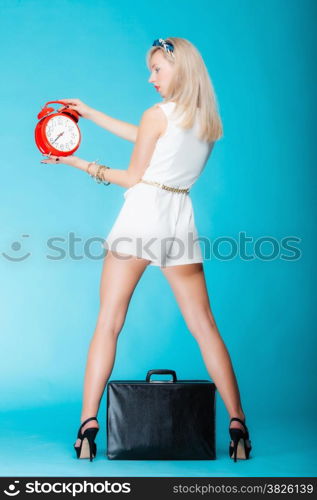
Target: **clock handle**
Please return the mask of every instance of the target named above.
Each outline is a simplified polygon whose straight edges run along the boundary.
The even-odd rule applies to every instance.
[[[53,103],[57,103],[65,105],[68,105],[64,102],[59,100],[53,101],[55,100],[46,102],[46,105],[45,103],[44,107],[48,104]]]
[[[38,115],[38,119],[42,118],[44,116],[55,110],[52,108],[47,108],[47,105],[51,103],[56,103],[64,105],[66,107],[67,105],[68,104],[60,100],[52,100],[54,101],[49,101],[44,105],[42,109]],[[70,109],[66,112],[69,114],[78,122],[79,116],[81,116],[77,111],[73,109]]]

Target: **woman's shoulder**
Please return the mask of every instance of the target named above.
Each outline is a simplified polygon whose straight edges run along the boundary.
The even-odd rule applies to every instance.
[[[158,106],[163,108],[166,109],[173,108],[175,105],[176,104],[175,101],[161,101],[155,104],[154,105],[154,106]]]
[[[148,108],[144,110],[140,123],[144,124],[144,126],[152,128],[154,127],[158,127],[163,130],[166,124],[166,117],[165,119],[164,114],[168,114],[169,113],[165,110],[165,106],[163,107],[160,105],[166,103],[155,103],[155,104]],[[162,110],[164,111],[162,114]]]
[[[162,101],[154,104],[143,112],[143,116],[148,118],[159,119],[159,118],[164,115],[168,118],[169,118],[173,110],[174,106],[175,103],[171,101],[167,102]],[[162,115],[162,111],[163,111],[163,115]]]
[[[154,104],[148,108],[145,109],[143,113],[143,116],[151,118],[151,117],[154,119],[159,117],[160,115],[161,117],[161,113],[160,109],[161,109],[165,110],[165,106],[162,106],[161,104],[165,105],[163,104],[165,103],[156,103]]]
[[[174,101],[170,101],[164,102],[166,101],[163,101],[156,103],[151,107],[154,109],[161,109],[167,117],[169,117],[174,108],[175,104],[175,102]]]

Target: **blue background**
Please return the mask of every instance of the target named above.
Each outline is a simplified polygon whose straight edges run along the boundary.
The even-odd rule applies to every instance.
[[[0,257],[2,318],[0,359],[1,451],[6,463],[1,466],[1,475],[208,476],[315,476],[316,466],[316,434],[313,427],[316,416],[316,340],[313,303],[315,296],[315,163],[316,61],[312,53],[316,42],[316,3],[312,0],[228,0],[221,2],[209,0],[140,1],[2,0],[0,39],[2,49],[1,108],[1,253]],[[79,423],[83,380],[87,351],[98,313],[100,277],[103,257],[101,242],[110,229],[123,202],[123,187],[97,185],[87,174],[71,167],[40,164],[41,156],[33,141],[38,111],[49,100],[75,97],[112,116],[137,125],[144,110],[162,99],[148,82],[145,54],[156,37],[181,36],[194,43],[203,56],[216,90],[225,136],[216,145],[205,170],[191,192],[199,234],[214,240],[219,237],[237,238],[240,231],[254,239],[247,252],[251,255],[255,239],[268,235],[279,244],[287,235],[297,238],[298,259],[284,260],[280,251],[274,259],[207,259],[204,265],[212,309],[235,368],[254,451],[252,460],[235,463],[228,458],[228,415],[221,398],[217,394],[217,460],[212,462],[113,462],[105,459],[105,397],[98,413],[102,428],[97,438],[100,452],[94,463],[76,459],[72,447]],[[150,368],[173,368],[181,379],[209,379],[197,344],[187,329],[173,295],[159,268],[148,267],[133,295],[124,328],[121,332],[112,379],[143,379]],[[82,143],[76,155],[89,161],[97,159],[115,168],[127,168],[134,145],[81,118]],[[65,238],[59,246],[66,251],[62,259],[46,245],[50,237]],[[68,252],[69,233],[79,238],[75,257]],[[83,248],[90,238],[96,238],[87,255]],[[268,256],[273,248],[263,245]]]

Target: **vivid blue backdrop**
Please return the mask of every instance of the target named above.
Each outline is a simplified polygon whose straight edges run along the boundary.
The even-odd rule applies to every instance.
[[[7,458],[1,469],[1,475],[93,475],[310,476],[316,471],[315,435],[312,431],[316,413],[316,340],[313,317],[315,261],[314,204],[315,159],[316,61],[312,54],[316,41],[316,3],[312,0],[223,0],[180,0],[155,2],[111,0],[2,0],[0,8],[1,80],[1,257],[1,337],[0,388],[2,456]],[[238,242],[240,232],[252,238],[246,252],[256,258],[247,261],[237,254],[233,259],[207,258],[205,268],[212,309],[235,368],[254,448],[254,459],[236,464],[228,459],[228,415],[221,399],[217,396],[217,460],[213,462],[114,462],[105,460],[105,397],[100,410],[101,430],[98,439],[101,454],[93,464],[75,459],[72,448],[80,417],[83,378],[88,346],[94,329],[99,302],[99,284],[103,256],[101,242],[110,229],[123,202],[123,187],[97,185],[87,174],[68,166],[43,165],[33,138],[38,112],[48,100],[76,97],[114,117],[137,124],[144,110],[161,99],[149,83],[145,55],[155,37],[182,36],[195,44],[205,60],[216,91],[224,127],[224,138],[218,142],[201,178],[191,191],[198,231],[213,242],[222,236]],[[143,379],[148,369],[166,367],[175,369],[180,379],[210,379],[195,341],[189,333],[167,282],[158,268],[149,267],[135,290],[119,342],[112,379]],[[79,121],[84,139],[76,155],[88,160],[97,159],[115,168],[127,168],[133,145],[83,119]],[[262,259],[255,252],[255,241],[263,236],[273,238],[278,253],[271,260],[272,242],[261,245]],[[63,238],[59,245],[65,252],[62,258],[46,244],[51,237]],[[294,236],[297,254],[282,249],[282,239]],[[68,251],[71,233],[78,238],[73,255]],[[221,243],[222,255],[230,254],[230,245]]]

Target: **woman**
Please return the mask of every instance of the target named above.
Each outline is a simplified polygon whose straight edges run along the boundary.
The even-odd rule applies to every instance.
[[[153,84],[164,100],[144,111],[138,127],[118,120],[89,107],[78,99],[62,99],[70,108],[116,135],[135,143],[129,167],[125,170],[114,169],[72,156],[59,158],[54,155],[46,159],[42,163],[54,163],[58,161],[86,171],[99,182],[114,183],[127,188],[124,193],[125,202],[105,242],[107,251],[103,266],[100,289],[100,309],[94,334],[90,344],[85,375],[81,425],[74,445],[78,458],[93,458],[96,454],[95,437],[99,428],[97,417],[100,401],[114,364],[118,336],[123,326],[132,294],[147,265],[158,265],[170,284],[190,332],[198,342],[206,367],[220,394],[231,418],[229,428],[230,437],[229,454],[231,458],[249,458],[251,444],[240,399],[239,391],[229,354],[219,332],[211,310],[205,280],[202,255],[198,243],[192,244],[197,236],[189,190],[202,172],[216,140],[222,137],[222,124],[217,110],[215,93],[204,62],[196,48],[185,38],[156,39],[147,55],[147,64],[150,71],[149,83]]]

